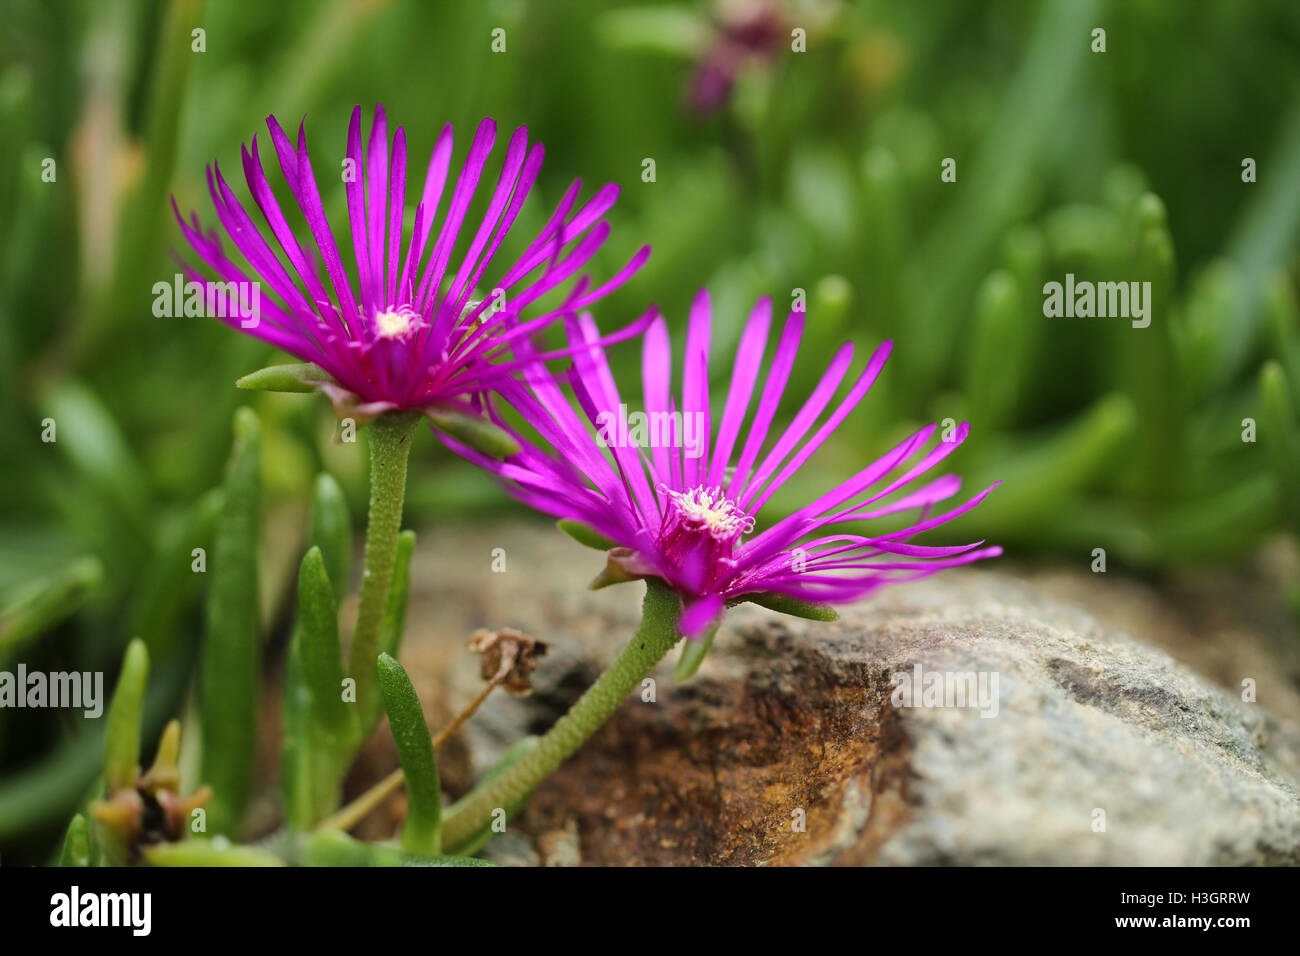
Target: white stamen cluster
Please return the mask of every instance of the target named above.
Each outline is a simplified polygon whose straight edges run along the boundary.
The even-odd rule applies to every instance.
[[[743,513],[735,501],[726,497],[720,487],[707,487],[701,486],[686,492],[678,492],[661,486],[660,490],[668,495],[678,518],[686,525],[707,531],[715,540],[729,540],[753,530],[755,519]]]
[[[400,306],[395,309],[375,312],[374,321],[375,331],[377,336],[390,339],[403,337],[413,331],[420,319],[419,315],[408,306]]]

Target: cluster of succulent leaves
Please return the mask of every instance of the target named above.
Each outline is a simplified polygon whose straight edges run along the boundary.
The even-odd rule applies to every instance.
[[[365,456],[357,445],[330,441],[337,424],[322,403],[259,395],[263,482],[257,601],[209,611],[228,504],[220,487],[241,375],[274,361],[258,343],[201,319],[153,319],[150,288],[170,275],[168,193],[185,209],[204,206],[202,167],[214,155],[233,168],[259,114],[309,115],[314,145],[326,148],[355,103],[381,100],[426,144],[444,123],[528,123],[549,146],[540,190],[556,196],[572,173],[624,185],[611,238],[591,268],[608,275],[645,241],[655,252],[634,286],[609,299],[598,318],[612,328],[654,300],[678,323],[698,287],[713,289],[717,316],[739,321],[755,297],[806,290],[809,355],[848,337],[870,347],[888,335],[905,344],[869,399],[821,452],[822,473],[848,473],[915,426],[915,418],[970,420],[978,436],[951,463],[975,488],[997,476],[1013,493],[994,495],[952,532],[1001,542],[1012,556],[1047,555],[1084,566],[1097,546],[1118,566],[1160,571],[1245,555],[1281,527],[1300,532],[1300,346],[1297,342],[1295,235],[1300,224],[1300,114],[1293,108],[1300,15],[1292,0],[1239,4],[1073,0],[808,5],[808,49],[745,68],[728,103],[706,118],[690,114],[682,92],[711,35],[708,4],[609,9],[574,0],[547,4],[161,3],[13,0],[0,44],[0,381],[0,668],[116,671],[132,636],[144,641],[152,670],[140,725],[150,747],[177,714],[198,754],[199,716],[183,709],[210,652],[200,636],[217,624],[285,642],[301,560],[306,507],[325,471],[354,509],[364,496]],[[0,710],[0,847],[9,859],[41,860],[71,816],[102,796],[103,723],[49,712]],[[413,465],[407,501],[409,523],[495,512],[507,507],[489,480],[429,444]],[[1081,279],[1151,280],[1157,296],[1152,327],[1134,331],[1121,320],[1044,318],[1041,285],[1072,271]],[[351,729],[325,724],[310,758],[286,754],[286,779],[331,780]],[[302,784],[284,799],[286,817],[306,821],[331,803],[325,789]],[[236,766],[208,807],[218,819],[241,787]],[[291,748],[310,724],[305,710],[284,715]],[[329,546],[319,556],[335,595],[344,590]],[[1095,25],[1108,29],[1108,53],[1092,54],[1088,40]],[[245,714],[230,730],[236,748],[257,728]],[[345,219],[342,189],[326,195],[332,222]],[[507,29],[509,53],[488,52],[493,28]],[[1240,181],[1242,157],[1258,160],[1258,183]],[[939,181],[943,157],[957,158],[957,183]],[[208,549],[209,573],[190,571],[195,547]],[[190,53],[194,25],[207,29],[207,52]],[[58,160],[56,183],[40,179],[44,158]],[[1258,442],[1241,442],[1244,418],[1256,420]],[[656,160],[656,182],[640,182],[645,157]],[[41,441],[44,420],[56,422],[57,442]],[[611,358],[635,366],[631,348]]]
[[[258,622],[258,555],[261,532],[261,435],[256,414],[242,407],[234,418],[234,444],[218,499],[195,701],[184,722],[197,726],[194,747],[182,749],[182,720],[167,723],[149,771],[140,773],[141,740],[148,727],[149,646],[139,637],[129,643],[104,725],[102,778],[94,782],[68,826],[58,862],[65,865],[272,865],[423,866],[484,865],[463,854],[476,852],[493,833],[489,828],[442,847],[442,794],[434,749],[419,698],[397,658],[408,601],[414,534],[408,530],[399,536],[397,566],[384,614],[375,688],[358,699],[345,675],[340,639],[338,592],[351,579],[352,519],[338,484],[326,474],[316,481],[307,551],[299,567],[295,610],[281,691],[280,827],[250,843],[238,841],[247,832],[259,743],[263,644]],[[375,726],[382,710],[387,716],[405,777],[407,812],[398,841],[360,842],[331,825],[348,771],[365,737]],[[527,739],[485,777],[485,784],[527,750]],[[203,781],[197,789],[187,786],[189,776]]]

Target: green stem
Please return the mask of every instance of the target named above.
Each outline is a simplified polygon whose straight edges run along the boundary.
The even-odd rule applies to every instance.
[[[472,836],[489,823],[495,810],[512,806],[524,798],[600,727],[678,641],[681,604],[675,592],[657,579],[648,579],[641,624],[630,642],[580,699],[538,742],[528,754],[480,792],[469,797],[444,819],[443,846],[456,846]]]
[[[371,463],[369,512],[356,626],[352,638],[348,673],[356,682],[356,700],[366,714],[365,703],[373,689],[381,628],[394,572],[404,499],[407,467],[412,436],[421,417],[416,413],[398,412],[383,415],[375,419],[368,428]]]

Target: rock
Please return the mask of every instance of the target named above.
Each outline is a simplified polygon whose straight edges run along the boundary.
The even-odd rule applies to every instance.
[[[1210,865],[1300,863],[1300,729],[1241,699],[1240,681],[1263,667],[1263,638],[1250,645],[1254,672],[1237,671],[1220,655],[1222,690],[1155,646],[1129,634],[1106,605],[1107,584],[1087,583],[1097,617],[1042,592],[1070,590],[1066,571],[1035,586],[1004,570],[962,570],[888,590],[829,624],[806,622],[748,606],[731,612],[698,676],[681,687],[671,683],[671,658],[657,671],[654,703],[633,696],[598,734],[542,786],[495,853],[524,864],[1071,864]],[[403,656],[436,728],[483,686],[464,643],[474,628],[511,626],[554,642],[535,674],[536,693],[522,700],[494,694],[442,755],[444,784],[458,794],[522,734],[542,732],[574,701],[633,631],[641,585],[624,585],[592,593],[583,587],[601,566],[601,558],[549,528],[525,524],[427,534],[413,568],[416,591]],[[988,695],[979,706],[895,706],[904,686],[895,676],[970,675],[973,704],[981,686]],[[1295,713],[1294,683],[1268,683],[1278,713]],[[375,776],[394,765],[386,735],[377,735],[370,757]],[[505,548],[507,572],[491,574],[492,548]]]

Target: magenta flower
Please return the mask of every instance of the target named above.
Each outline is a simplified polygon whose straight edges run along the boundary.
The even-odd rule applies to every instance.
[[[534,365],[501,393],[557,452],[549,455],[516,435],[522,451],[504,461],[495,461],[455,441],[449,443],[459,453],[502,477],[513,494],[539,511],[592,528],[611,545],[608,568],[596,584],[646,577],[663,579],[683,601],[682,632],[697,637],[717,622],[727,605],[748,599],[780,609],[796,602],[839,603],[860,599],[888,583],[911,580],[1002,553],[995,545],[928,546],[910,543],[916,536],[976,507],[992,487],[946,513],[931,515],[934,506],[959,492],[960,479],[948,475],[914,486],[965,440],[969,425],[930,446],[937,427],[930,424],[831,491],[760,530],[761,509],[831,435],[868,392],[890,353],[891,342],[882,343],[830,414],[814,429],[848,372],[855,349],[844,344],[792,421],[763,453],[799,347],[804,315],[790,313],[768,368],[752,419],[744,429],[763,362],[771,320],[771,302],[758,302],[742,334],[720,420],[714,434],[708,380],[711,310],[707,292],[699,293],[691,311],[679,399],[671,396],[671,351],[665,322],[657,316],[646,333],[643,352],[644,412],[635,422],[620,397],[589,315],[568,321],[574,361],[569,379],[586,421],[576,412],[547,368]],[[920,515],[904,528],[871,534],[862,527],[870,520],[913,511]]]
[[[544,152],[540,143],[530,146],[523,126],[511,136],[500,175],[483,217],[453,271],[453,254],[497,134],[494,121],[486,119],[479,125],[435,237],[432,231],[448,176],[453,144],[451,124],[444,127],[433,149],[405,244],[407,145],[401,126],[389,142],[384,109],[377,105],[367,147],[363,151],[360,106],[353,110],[343,168],[356,286],[325,215],[301,126],[295,147],[273,116],[266,120],[279,165],[316,248],[300,245],[264,174],[255,140],[241,151],[245,180],[270,234],[253,221],[216,166],[208,168],[208,184],[219,222],[252,270],[251,275],[226,256],[217,231],[204,232],[195,214],[187,224],[172,202],[184,236],[200,260],[219,277],[215,284],[185,262],[186,275],[209,292],[257,287],[257,315],[231,308],[218,311],[221,320],[323,369],[330,378],[306,382],[327,392],[341,412],[366,418],[394,409],[441,407],[454,411],[478,412],[483,395],[520,368],[521,360],[506,355],[561,314],[559,309],[524,321],[520,313],[538,298],[569,280],[598,251],[610,229],[600,218],[616,201],[619,188],[609,183],[573,213],[581,181],[574,182],[541,232],[480,302],[471,299],[539,174]],[[641,249],[614,277],[595,289],[585,276],[574,285],[562,307],[564,311],[582,308],[623,284],[645,262],[649,247]],[[635,326],[610,337],[609,342],[641,331]],[[545,358],[528,347],[529,361]],[[272,295],[259,294],[263,283]]]

